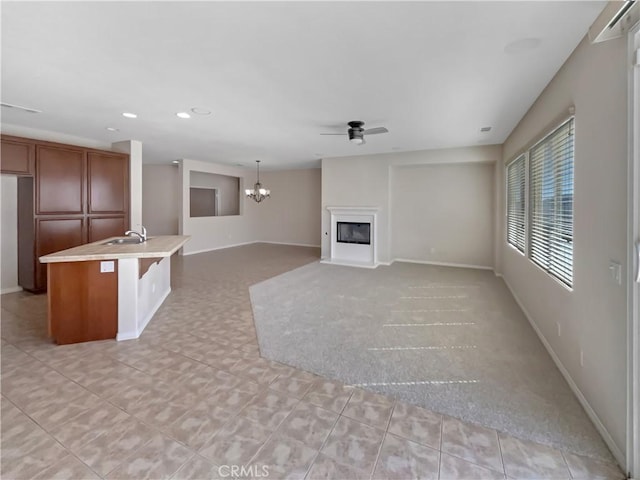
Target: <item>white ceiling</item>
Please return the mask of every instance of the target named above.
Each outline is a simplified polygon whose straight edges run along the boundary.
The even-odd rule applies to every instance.
[[[584,35],[606,2],[583,1],[477,2],[256,2],[38,3],[2,2],[2,101],[43,110],[39,115],[2,107],[2,123],[59,132],[108,143],[131,139],[143,141],[144,163],[166,163],[179,158],[248,165],[260,158],[267,169],[317,166],[319,158],[326,157],[502,143]],[[349,120],[364,120],[367,128],[386,125],[390,133],[368,137],[364,146],[351,145],[345,136],[320,136],[320,132],[343,132]],[[213,114],[184,120],[174,114],[195,107],[209,108]],[[508,54],[513,41],[539,39],[538,47]],[[135,121],[121,117],[121,112],[137,112]],[[492,126],[491,133],[480,133],[483,126]],[[119,132],[107,132],[106,127],[117,127]]]

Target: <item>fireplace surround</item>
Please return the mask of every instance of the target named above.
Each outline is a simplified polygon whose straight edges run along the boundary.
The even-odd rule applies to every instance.
[[[331,243],[330,257],[323,259],[322,263],[326,263],[369,268],[375,268],[377,264],[376,233],[376,220],[378,207],[346,206],[332,206],[327,208],[331,215],[330,233]]]

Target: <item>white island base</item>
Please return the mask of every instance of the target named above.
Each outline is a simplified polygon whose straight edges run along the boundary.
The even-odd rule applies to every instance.
[[[125,340],[138,338],[171,291],[170,278],[170,257],[164,257],[151,265],[146,273],[140,278],[140,261],[134,258],[118,260],[118,329],[116,340]]]

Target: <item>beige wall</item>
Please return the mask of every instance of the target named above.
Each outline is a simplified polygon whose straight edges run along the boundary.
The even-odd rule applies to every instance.
[[[191,187],[212,188],[217,190],[218,211],[218,215],[222,216],[229,215],[239,215],[240,194],[238,177],[191,171]]]
[[[319,242],[320,208],[320,173],[318,169],[265,172],[261,172],[261,181],[265,187],[271,189],[271,197],[258,204],[242,195],[240,201],[240,215],[230,216],[190,218],[188,204],[191,172],[201,172],[240,177],[240,192],[252,186],[255,181],[255,170],[193,160],[184,159],[181,164],[179,173],[180,181],[180,233],[193,236],[184,248],[184,253],[188,254],[259,241],[318,246]]]
[[[478,164],[424,165],[392,168],[390,185],[391,197],[391,247],[395,259],[461,264],[493,268],[493,185],[494,165],[489,163]]]
[[[619,461],[623,464],[626,441],[627,344],[626,337],[626,289],[612,280],[608,268],[610,259],[625,264],[627,220],[627,97],[626,38],[592,45],[584,39],[504,143],[504,156],[499,168],[500,208],[499,240],[501,258],[499,264],[506,281],[549,347],[603,434]],[[545,133],[574,104],[575,111],[574,280],[573,292],[566,289],[506,244],[504,229],[504,162],[513,158],[529,143]],[[580,362],[581,351],[584,358],[583,367]]]
[[[179,228],[178,222],[179,214],[181,184],[177,165],[143,165],[142,170],[142,221],[147,230],[149,235],[171,235],[178,234]]]
[[[192,171],[239,177],[241,192],[249,182],[247,178],[248,170],[238,167],[194,160],[183,159],[179,167],[180,185],[179,230],[180,234],[192,236],[190,240],[183,248],[184,254],[190,254],[254,242],[251,220],[244,213],[245,201],[240,202],[240,215],[209,217],[200,217],[190,218],[189,213],[189,203],[191,176]]]
[[[488,166],[501,158],[502,151],[499,145],[405,152],[399,153],[322,159],[322,257],[330,257],[330,216],[326,206],[369,206],[378,207],[378,262],[386,263],[398,258],[425,261],[493,267],[493,255],[491,251],[493,215],[491,209],[494,188],[492,167]],[[426,182],[431,182],[428,166],[442,165],[444,168],[431,170],[432,174],[439,176],[444,183],[437,184],[438,192],[453,191],[458,189],[457,181],[446,168],[455,166],[480,197],[476,211],[487,223],[487,227],[476,233],[478,240],[471,237],[464,239],[456,233],[455,224],[461,224],[460,216],[468,216],[459,209],[455,218],[451,218],[446,225],[441,222],[439,226],[446,227],[446,232],[431,237],[430,241],[437,242],[435,255],[424,249],[423,238],[425,231],[429,228],[427,224],[413,225],[405,218],[405,208],[412,212],[426,208],[433,203],[434,197],[417,181],[404,173],[405,169],[416,169]],[[482,179],[474,182],[472,173],[465,172],[484,172]],[[437,220],[438,211],[430,212],[431,220]],[[447,242],[456,247],[445,254]]]
[[[254,226],[253,237],[258,241],[316,246],[320,246],[320,227],[321,173],[320,169],[302,169],[296,170],[269,172],[261,172],[261,182],[264,187],[271,189],[271,197],[258,204],[251,200],[247,200],[245,206],[245,213]],[[248,181],[251,182],[251,176]]]
[[[1,248],[0,267],[1,275],[0,292],[5,293],[20,290],[18,286],[17,269],[17,177],[10,175],[0,175],[1,215],[1,227],[0,236]]]
[[[323,258],[330,258],[330,214],[326,207],[330,206],[361,206],[378,207],[377,222],[377,250],[379,262],[391,262],[388,234],[389,210],[389,161],[382,155],[333,158],[322,160],[322,233],[321,254]]]

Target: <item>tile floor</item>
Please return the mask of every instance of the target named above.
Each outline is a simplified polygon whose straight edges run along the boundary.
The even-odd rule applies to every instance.
[[[172,292],[139,340],[98,342],[56,347],[46,337],[46,297],[20,293],[3,295],[1,326],[1,475],[3,479],[105,478],[110,479],[204,479],[208,478],[373,479],[624,479],[618,467],[514,438],[496,431],[448,417],[260,358],[247,286],[317,259],[316,249],[259,244],[185,257],[173,257]]]

